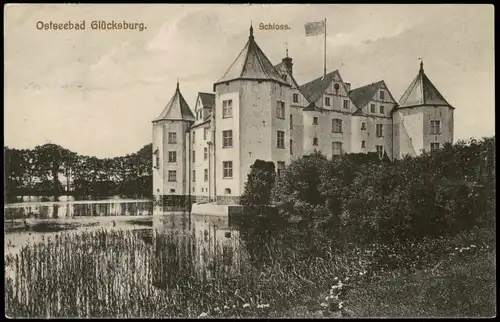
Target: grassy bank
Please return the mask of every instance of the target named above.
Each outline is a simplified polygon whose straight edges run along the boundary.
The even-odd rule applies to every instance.
[[[230,270],[222,264],[221,254],[215,254],[210,261],[210,276],[194,273],[208,269],[197,261],[201,250],[194,240],[177,235],[151,236],[151,230],[131,231],[101,231],[62,234],[56,239],[26,246],[18,255],[6,257],[6,314],[10,317],[253,317],[341,316],[493,316],[495,306],[495,265],[491,242],[477,242],[486,240],[481,234],[463,236],[394,249],[376,245],[363,249],[349,249],[342,253],[329,250],[320,257],[312,256],[300,260],[285,250],[271,248],[273,255],[268,261],[249,263],[247,256],[239,256],[239,270]],[[245,248],[235,250],[244,253]]]
[[[495,253],[491,251],[480,252],[439,260],[434,266],[418,270],[411,275],[396,271],[354,289],[348,295],[346,300],[353,316],[362,317],[490,317],[496,316],[496,274]]]

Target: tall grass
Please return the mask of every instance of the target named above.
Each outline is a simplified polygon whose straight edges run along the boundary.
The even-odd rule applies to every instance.
[[[355,248],[339,251],[325,246],[320,254],[314,253],[301,257],[290,247],[281,245],[276,239],[270,238],[252,250],[237,239],[225,239],[224,242],[203,243],[192,233],[180,233],[175,231],[129,230],[103,230],[75,233],[65,233],[37,244],[26,245],[18,254],[6,256],[5,277],[6,314],[10,317],[195,317],[271,317],[288,316],[294,308],[303,307],[309,312],[323,311],[322,316],[329,315],[333,312],[321,307],[331,288],[339,280],[359,290],[388,278],[404,280],[405,275],[434,268],[448,255],[458,259],[467,252],[475,253],[481,248],[491,247],[491,242],[481,245],[475,242],[478,236],[463,236],[450,241],[445,239],[399,249],[387,249],[377,244],[362,250]],[[232,259],[224,250],[224,245],[232,248]],[[432,257],[421,256],[428,253],[437,255]],[[145,241],[151,238],[152,233],[152,244]],[[397,262],[391,268],[391,260]]]
[[[10,317],[194,317],[205,314],[212,316],[261,316],[278,315],[305,298],[312,299],[341,266],[357,266],[339,257],[326,260],[317,259],[312,262],[296,262],[293,257],[271,265],[254,266],[249,264],[242,245],[229,243],[233,248],[234,257],[229,262],[224,255],[224,245],[217,243],[204,258],[203,253],[208,250],[191,235],[185,235],[169,232],[154,235],[152,246],[145,243],[140,235],[146,231],[103,230],[98,231],[62,234],[38,244],[27,245],[18,254],[6,256],[6,313]]]

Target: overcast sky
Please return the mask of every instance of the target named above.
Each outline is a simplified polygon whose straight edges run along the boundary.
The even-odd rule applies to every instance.
[[[17,148],[29,148],[50,142],[59,144],[80,154],[110,157],[132,153],[152,141],[152,120],[159,115],[175,91],[176,81],[179,77],[181,92],[193,110],[197,92],[211,92],[213,83],[220,79],[248,40],[249,24],[253,21],[255,39],[269,59],[276,65],[284,57],[286,41],[294,63],[294,76],[301,85],[323,74],[323,36],[305,38],[304,23],[327,19],[327,71],[339,69],[341,76],[355,88],[383,79],[397,101],[418,73],[419,57],[423,57],[425,72],[449,103],[455,106],[455,140],[494,135],[494,14],[492,5],[200,5],[86,5],[10,4],[4,9],[5,74],[4,145]],[[99,31],[89,29],[93,20],[143,22],[148,28],[143,31]],[[77,22],[86,21],[86,31],[41,31],[36,28],[37,22]],[[289,24],[289,31],[260,31],[259,23]]]

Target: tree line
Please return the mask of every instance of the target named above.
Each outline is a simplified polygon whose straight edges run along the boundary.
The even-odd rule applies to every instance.
[[[304,156],[293,162],[277,176],[273,162],[257,160],[252,167],[245,186],[242,202],[245,208],[244,224],[259,231],[274,229],[272,236],[282,235],[291,240],[303,241],[295,244],[307,247],[304,252],[311,252],[313,247],[320,248],[325,245],[343,247],[347,245],[365,245],[376,243],[395,245],[416,242],[428,238],[442,238],[475,228],[493,228],[495,219],[495,136],[479,140],[460,141],[455,144],[447,144],[442,149],[417,156],[393,161],[378,158],[376,154],[348,154],[328,159],[319,152]]]
[[[114,195],[129,196],[152,196],[152,144],[147,144],[135,153],[113,158],[101,158],[81,155],[55,144],[46,144],[30,149],[17,149],[4,146],[4,185],[5,197],[9,199],[15,196],[38,195],[58,196],[62,194],[67,194],[77,196],[87,196],[102,197]],[[67,178],[67,183],[64,187],[60,180],[61,175]]]

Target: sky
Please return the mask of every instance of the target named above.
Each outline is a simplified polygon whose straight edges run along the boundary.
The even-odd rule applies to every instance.
[[[494,135],[494,5],[457,5],[431,4],[423,5],[311,4],[295,5],[137,4],[8,4],[4,8],[4,145],[14,148],[30,148],[47,143],[55,143],[80,154],[105,158],[133,153],[152,141],[152,120],[160,114],[174,93],[178,78],[181,92],[193,110],[198,92],[211,92],[214,83],[222,77],[248,40],[250,22],[254,27],[254,38],[268,58],[276,65],[285,55],[285,42],[294,64],[294,76],[300,85],[323,75],[323,36],[305,37],[304,23],[327,19],[327,71],[339,70],[344,81],[350,82],[352,89],[384,79],[395,100],[399,99],[418,73],[419,58],[423,58],[425,73],[450,104],[455,107],[455,140]],[[91,30],[91,22],[96,20],[144,23],[145,30]],[[36,24],[40,22],[85,22],[86,30],[38,30]],[[259,23],[289,25],[289,30],[259,30]]]

